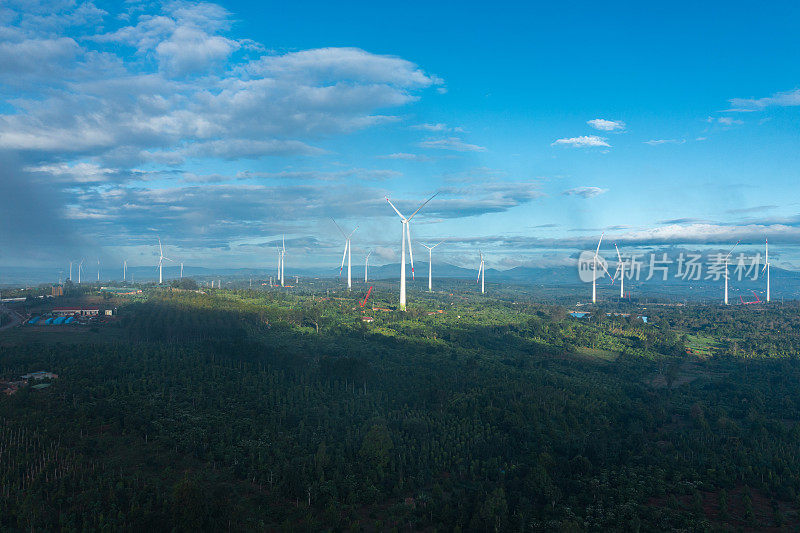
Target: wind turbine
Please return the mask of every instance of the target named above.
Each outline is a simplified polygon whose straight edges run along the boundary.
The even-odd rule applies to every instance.
[[[347,282],[348,290],[350,290],[352,285],[351,276],[351,238],[352,236],[358,228],[358,226],[347,235],[332,217],[331,219],[342,234],[346,239],[342,262],[340,269],[340,276],[344,266],[345,258],[347,259],[347,264],[348,268],[347,273]]]
[[[285,256],[286,252],[285,243],[285,234],[282,238],[282,248],[280,254],[281,259],[280,260],[280,278],[281,286],[284,287],[285,277],[284,267],[285,265]]]
[[[123,262],[123,280],[124,282],[127,281],[127,262],[126,258]]]
[[[276,285],[280,282],[281,274],[281,268],[282,258],[281,251],[280,247],[276,245],[276,248],[278,255],[277,271],[276,280],[277,280]]]
[[[763,274],[766,270],[766,302],[770,302],[771,293],[770,292],[770,266],[768,252],[768,239],[765,239],[765,264],[762,270]]]
[[[599,241],[597,247],[595,255],[594,253],[593,261],[592,284],[592,303],[595,304],[596,302],[596,289],[597,269],[599,254],[599,249],[603,239],[605,233],[602,233]],[[601,261],[600,265],[608,276],[611,277],[607,270]]]
[[[182,279],[183,275],[183,269],[184,263],[182,262],[180,262],[180,279]]]
[[[69,263],[69,280],[72,281],[72,269],[73,263],[77,261],[74,261],[70,260]]]
[[[162,284],[163,280],[162,273],[163,262],[165,259],[169,261],[173,261],[173,260],[165,256],[164,257],[163,246],[159,236],[158,238],[159,246],[160,253],[158,265],[159,277],[159,284]]]
[[[620,279],[620,299],[624,299],[624,285],[625,265],[623,261],[620,253],[616,243],[614,243],[615,248],[618,256],[618,264],[617,271],[615,274],[614,279],[612,279],[612,284],[616,278],[619,273]]]
[[[485,266],[484,257],[481,251],[480,253],[480,263],[478,273],[478,278],[475,282],[480,282],[481,286],[481,293],[485,293],[484,279],[485,275],[485,271],[484,264]]]
[[[731,249],[727,255],[724,260],[725,271],[724,273],[725,277],[724,290],[724,305],[728,305],[728,287],[729,283],[728,268],[728,260],[730,256],[740,241],[737,241],[735,245]]]
[[[421,243],[423,247],[429,250],[429,267],[428,286],[429,292],[432,292],[432,250],[439,245],[445,241],[441,241],[433,246],[428,246],[423,243]]]
[[[98,257],[97,262],[97,281],[100,282],[100,260]]]
[[[370,250],[367,255],[365,261],[365,271],[364,282],[367,283],[368,279],[368,264],[369,258],[372,252],[372,250]]]
[[[82,267],[84,260],[83,258],[82,258],[78,266],[78,284],[81,284],[81,277]]]
[[[402,228],[401,243],[401,261],[400,284],[400,309],[405,311],[406,307],[406,263],[405,259],[406,241],[408,242],[409,253],[411,264],[412,279],[414,279],[413,258],[413,253],[411,248],[410,225],[411,220],[424,206],[438,194],[437,192],[420,205],[419,208],[406,218],[392,203],[387,196],[385,198],[389,204],[401,219]]]

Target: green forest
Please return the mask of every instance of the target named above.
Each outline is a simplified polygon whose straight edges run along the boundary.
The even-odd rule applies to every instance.
[[[300,531],[717,531],[798,528],[800,520],[800,307],[794,302],[767,308],[653,305],[645,311],[630,304],[602,304],[581,320],[570,316],[567,308],[504,292],[504,298],[458,293],[414,294],[407,313],[388,309],[392,293],[378,289],[365,309],[358,304],[364,293],[263,290],[190,290],[151,287],[135,299],[116,298],[117,319],[101,326],[47,335],[24,329],[0,332],[0,378],[11,379],[31,371],[46,370],[59,374],[47,388],[28,387],[0,399],[0,530]]]

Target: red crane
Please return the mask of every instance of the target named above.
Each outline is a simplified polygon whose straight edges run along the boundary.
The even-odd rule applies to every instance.
[[[360,307],[364,307],[370,295],[373,288],[371,285],[363,301],[361,302],[360,303]]]
[[[757,300],[751,301],[744,301],[741,295],[740,296],[740,300],[743,305],[745,305],[761,303],[761,301],[758,296],[758,295],[755,291],[751,291],[754,295],[756,299]]]

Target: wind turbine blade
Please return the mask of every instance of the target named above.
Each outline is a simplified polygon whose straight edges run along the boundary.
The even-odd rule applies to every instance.
[[[406,219],[402,214],[394,205],[389,199],[388,197],[385,197],[388,203],[401,218],[401,219],[405,221]]]
[[[342,234],[343,236],[347,237],[347,236],[343,230],[333,218],[332,216],[331,219],[336,226]]]
[[[599,253],[599,249],[603,240],[604,232],[603,232],[598,243],[595,255],[596,257]]]
[[[740,242],[740,240],[737,240],[737,241],[731,249],[725,258],[725,262],[728,259],[734,250],[738,245]]]
[[[436,196],[438,195],[438,192],[437,192],[433,194],[433,195],[420,205],[418,209],[409,217],[408,216],[408,220],[411,220],[422,208]]]
[[[412,280],[415,280],[415,276],[413,258],[413,252],[411,243],[410,230],[410,224],[406,223],[406,232],[409,252],[410,262],[411,266]]]
[[[339,275],[341,275],[343,268],[348,249],[349,241],[346,241],[342,259]]]
[[[347,236],[348,241],[351,237],[356,231],[360,226],[356,226],[348,236],[347,234]]]

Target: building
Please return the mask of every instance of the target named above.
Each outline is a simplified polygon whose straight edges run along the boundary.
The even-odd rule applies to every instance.
[[[374,321],[374,317],[364,316],[361,318],[362,322],[369,323],[373,322]]]
[[[84,316],[96,316],[100,314],[100,308],[91,308],[69,307],[59,307],[52,310],[53,314],[60,316],[71,316],[75,315]]]
[[[53,285],[51,288],[51,297],[58,297],[63,296],[63,286],[59,285]]]

